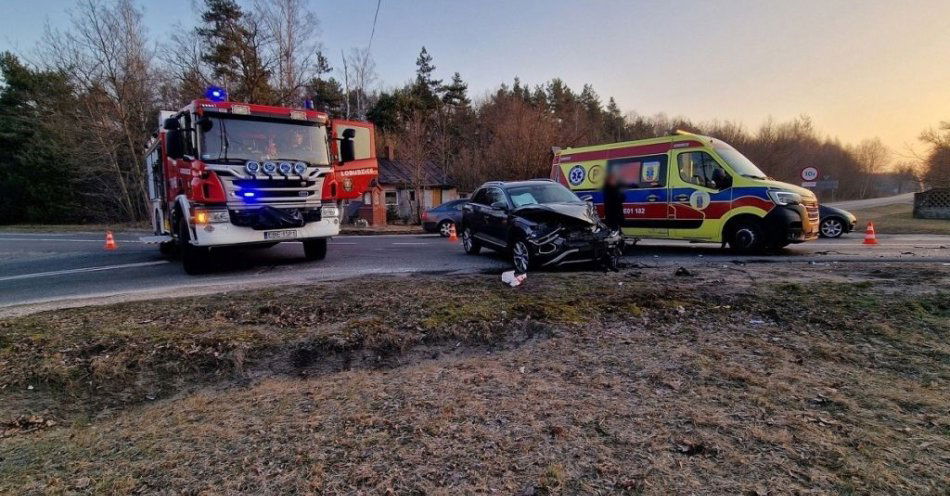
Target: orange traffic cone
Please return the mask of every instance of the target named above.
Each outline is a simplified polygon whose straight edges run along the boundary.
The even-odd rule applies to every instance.
[[[872,222],[868,222],[867,226],[866,233],[863,244],[868,245],[876,245],[877,243],[875,231],[874,227]]]
[[[456,230],[455,225],[454,223],[450,225],[449,232],[449,241],[453,243],[458,241],[457,233]]]
[[[105,250],[111,251],[116,250],[117,246],[115,240],[111,231],[107,231],[106,233]]]

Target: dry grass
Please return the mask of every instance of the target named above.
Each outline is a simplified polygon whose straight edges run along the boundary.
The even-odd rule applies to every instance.
[[[525,288],[500,286],[495,276],[379,278],[301,288],[57,312],[0,321],[1,419],[31,414],[57,423],[13,425],[0,443],[0,492],[18,493],[353,494],[940,494],[950,484],[948,394],[950,375],[950,269],[900,265],[834,277],[824,271],[795,266],[799,282],[751,284],[749,275],[713,266],[694,277],[675,278],[666,270],[602,274],[551,274],[531,276]],[[144,401],[136,391],[169,382],[155,401]],[[277,300],[302,302],[292,311]]]
[[[857,216],[858,222],[857,231],[863,231],[868,221],[873,221],[877,233],[886,234],[933,234],[950,235],[950,220],[936,219],[918,219],[913,217],[913,206],[909,204],[895,204],[883,206],[850,211]]]

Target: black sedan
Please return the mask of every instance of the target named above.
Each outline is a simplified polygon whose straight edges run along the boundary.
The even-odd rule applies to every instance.
[[[857,221],[856,216],[849,212],[841,209],[824,205],[819,205],[819,236],[827,238],[837,238],[846,233],[853,232]]]
[[[600,221],[592,205],[581,200],[564,186],[549,180],[532,180],[513,182],[489,182],[480,187],[463,208],[462,227],[462,244],[467,254],[477,255],[483,246],[509,254],[516,271],[522,274],[532,268],[582,262],[598,262],[609,268],[616,268],[622,248],[622,238],[619,232],[611,230]]]
[[[451,227],[459,225],[462,215],[462,207],[469,201],[466,199],[459,199],[446,202],[425,211],[422,216],[422,222],[424,230],[428,232],[437,232],[444,237],[448,237],[450,234]]]

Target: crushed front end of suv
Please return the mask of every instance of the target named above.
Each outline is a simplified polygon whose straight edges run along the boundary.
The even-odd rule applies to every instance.
[[[478,189],[463,210],[462,223],[462,243],[467,254],[478,254],[483,246],[510,254],[515,271],[522,273],[534,268],[556,266],[571,263],[594,262],[610,269],[615,269],[622,251],[622,238],[619,232],[608,228],[598,217],[592,204],[583,201],[563,186],[547,179],[515,182],[488,182]]]

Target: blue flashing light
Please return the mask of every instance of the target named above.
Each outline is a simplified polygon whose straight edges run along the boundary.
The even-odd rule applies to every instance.
[[[246,198],[253,198],[255,197],[255,193],[253,192],[244,192],[243,195]]]
[[[206,90],[205,94],[206,98],[212,101],[217,102],[223,102],[228,100],[228,96],[227,91],[223,88],[215,86],[209,86]]]

